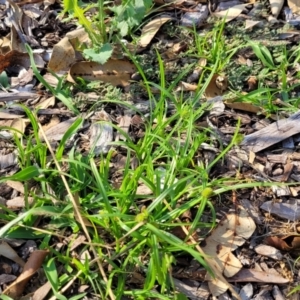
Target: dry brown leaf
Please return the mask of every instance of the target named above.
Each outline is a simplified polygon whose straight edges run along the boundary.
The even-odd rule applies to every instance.
[[[41,109],[46,109],[50,107],[53,107],[55,104],[55,96],[53,96],[48,98],[47,98],[39,102],[35,105],[36,108]]]
[[[226,99],[225,104],[226,106],[232,109],[235,109],[244,111],[253,113],[257,113],[261,111],[261,108],[258,107],[253,105],[252,103],[238,102],[230,102],[227,100]]]
[[[11,246],[7,243],[3,241],[0,241],[0,255],[4,256],[4,257],[8,258],[13,261],[20,265],[22,267],[24,267],[25,263],[18,255]]]
[[[16,197],[6,201],[6,204],[7,208],[13,209],[18,208],[23,208],[25,207],[25,203],[24,196],[19,196],[17,197]],[[33,203],[33,199],[32,197],[28,197],[28,203],[31,204]]]
[[[8,0],[7,1],[9,4],[9,18],[7,18],[9,21],[11,29],[11,35],[10,33],[11,39],[11,49],[20,51],[21,52],[25,52],[26,50],[25,45],[26,41],[22,30],[22,24],[23,12],[20,8],[14,1]]]
[[[10,186],[10,187],[19,192],[22,194],[24,194],[24,186],[22,182],[7,180],[6,183],[6,185]]]
[[[299,14],[300,10],[300,1],[298,0],[288,0],[287,3],[288,1],[288,5],[290,9],[291,9],[294,14]],[[283,1],[282,1],[283,3],[285,2]]]
[[[31,300],[41,300],[45,299],[48,293],[50,292],[51,288],[51,283],[49,282],[47,282],[44,284],[36,290],[32,296]]]
[[[214,74],[205,91],[205,97],[208,99],[214,98],[214,97],[223,95],[228,86],[228,79],[224,76],[218,74]]]
[[[168,16],[162,16],[158,18],[152,20],[143,27],[140,40],[139,41],[139,46],[142,47],[147,47],[148,45],[151,41],[162,25],[168,21],[173,19],[172,17]]]
[[[0,55],[0,73],[6,69],[8,67],[12,65],[17,65],[22,66],[27,69],[30,67],[30,59],[28,54],[27,53],[23,53],[15,50],[13,50],[4,55]],[[35,62],[39,68],[43,68],[44,66],[44,62],[40,56],[36,54],[34,54],[34,58]]]
[[[202,248],[204,252],[211,257],[216,269],[227,277],[231,277],[238,273],[243,266],[240,262],[232,253],[237,247],[242,245],[245,241],[248,238],[252,235],[256,227],[254,221],[249,216],[246,210],[241,206],[237,206],[238,214],[232,213],[226,214],[224,218],[205,240],[205,244]],[[216,278],[209,282],[210,289],[214,296],[220,295],[225,290],[228,288]]]
[[[276,18],[277,18],[283,6],[284,2],[284,0],[269,0],[271,8],[272,15]]]
[[[257,87],[258,81],[256,77],[254,76],[250,76],[247,81],[248,87],[248,91],[251,91],[256,89]]]
[[[226,23],[234,19],[240,15],[245,8],[246,5],[249,5],[247,4],[241,4],[234,6],[224,11],[216,12],[215,12],[211,15],[222,18],[226,18]]]
[[[85,43],[85,44],[89,45],[91,42],[89,37],[88,34],[84,28],[80,28],[76,29],[67,33],[66,36],[69,40],[69,41],[73,46],[76,49],[77,46]]]
[[[175,43],[172,47],[168,48],[163,54],[163,58],[165,56],[169,59],[175,59],[179,53],[185,50],[187,46],[187,44],[183,41],[181,42]]]
[[[102,65],[95,62],[79,62],[74,64],[71,68],[68,75],[67,80],[71,82],[75,82],[76,78],[80,77],[86,80],[91,81],[100,80],[104,82],[109,83],[115,86],[128,86],[132,75],[136,70],[135,66],[130,62],[126,60],[112,60],[112,59]]]
[[[282,237],[272,236],[268,237],[265,239],[265,243],[276,248],[280,250],[287,251],[300,250],[300,235],[292,234],[287,236]]]
[[[260,255],[271,258],[278,261],[282,261],[283,256],[282,255],[280,251],[274,247],[273,247],[269,245],[261,244],[257,246],[254,249],[257,254]]]
[[[20,118],[15,118],[11,120],[5,119],[7,120],[1,120],[0,123],[1,126],[6,126],[17,130],[20,132],[14,131],[12,129],[11,133],[13,134],[16,134],[19,138],[25,131],[26,126],[29,124],[29,120],[28,119],[24,119],[19,117]]]
[[[59,79],[55,76],[49,73],[47,73],[44,75],[43,76],[44,79],[50,86],[55,87],[58,85],[59,81]],[[66,73],[64,72],[59,72],[62,73]],[[57,72],[56,75],[59,75]]]
[[[13,283],[7,288],[3,291],[3,294],[9,296],[14,299],[15,299],[22,295],[23,292],[28,282],[35,273],[41,266],[44,260],[48,253],[48,251],[42,250],[35,250],[37,251],[33,251],[25,265],[23,271],[14,283]]]
[[[0,111],[0,119],[15,119],[20,118],[20,115],[16,114],[9,113]]]
[[[64,37],[62,40],[53,47],[53,52],[49,63],[48,66],[53,72],[65,71],[69,70],[69,68],[75,61],[75,51],[72,45],[67,37]]]
[[[249,20],[247,19],[245,22],[245,30],[252,28],[258,24],[262,22],[261,21]]]
[[[5,274],[6,273],[0,275],[0,285],[6,284],[10,282],[11,282],[16,279],[16,276],[15,275]]]
[[[198,87],[196,84],[191,84],[186,82],[180,81],[182,82],[179,82],[178,86],[175,91],[177,92],[184,91],[196,91]]]
[[[4,55],[8,53],[12,50],[11,43],[8,37],[3,37],[1,41],[0,52],[0,54]]]

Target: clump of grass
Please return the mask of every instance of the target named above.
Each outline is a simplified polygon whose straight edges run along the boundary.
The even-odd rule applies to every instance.
[[[40,137],[40,126],[34,113],[23,107],[31,123],[32,130],[29,135],[14,139],[19,155],[19,172],[12,176],[0,179],[1,181],[12,180],[25,182],[25,198],[34,197],[33,205],[26,201],[23,214],[19,215],[4,207],[1,217],[7,224],[0,229],[0,236],[7,238],[17,237],[28,238],[40,238],[40,249],[49,249],[50,253],[44,265],[44,271],[51,285],[53,298],[67,299],[63,294],[74,282],[89,285],[88,291],[68,299],[82,299],[87,293],[95,294],[98,299],[120,299],[124,296],[140,299],[156,298],[161,299],[184,299],[185,295],[175,292],[171,271],[178,255],[185,255],[194,258],[210,272],[209,266],[194,244],[187,243],[191,234],[198,229],[210,229],[214,227],[216,218],[212,198],[232,189],[260,186],[264,183],[249,183],[230,179],[230,185],[226,185],[227,178],[210,178],[210,172],[217,162],[223,159],[228,150],[238,141],[238,128],[230,144],[222,150],[214,160],[206,164],[199,157],[201,143],[211,143],[209,130],[197,128],[195,124],[207,111],[207,104],[198,103],[213,75],[224,68],[225,64],[230,60],[236,49],[225,50],[221,32],[215,31],[205,41],[197,40],[198,53],[206,52],[208,43],[214,42],[214,48],[209,58],[210,64],[204,71],[199,81],[199,89],[192,98],[172,92],[184,75],[184,71],[171,83],[166,82],[164,65],[161,57],[157,54],[159,83],[149,82],[142,68],[137,62],[136,58],[131,56],[137,67],[143,80],[143,84],[151,104],[149,116],[145,118],[144,136],[135,143],[122,130],[115,128],[127,139],[113,143],[113,148],[104,156],[96,158],[92,154],[84,156],[76,151],[76,145],[68,153],[65,148],[66,142],[82,125],[83,119],[79,116],[63,137],[55,153],[51,149],[50,145],[44,143]],[[121,149],[127,158],[124,167],[118,171],[121,179],[118,187],[112,183],[111,164],[114,153]],[[79,115],[70,98],[61,92],[61,84],[58,88],[50,90],[70,108]],[[76,250],[76,255],[71,255],[72,237],[82,233],[87,238]],[[186,226],[191,230],[183,241],[171,232],[177,226]],[[191,209],[197,210],[194,219],[183,224],[178,218]],[[62,248],[54,247],[58,239],[69,238],[71,242]],[[144,185],[152,192],[143,196],[137,193],[138,185]],[[34,224],[39,216],[44,216],[43,228],[36,228]],[[124,106],[121,101],[108,99],[105,101]],[[175,107],[174,113],[170,114],[167,107],[171,104]],[[204,221],[203,216],[204,212],[210,215],[210,221]],[[159,90],[159,96],[152,94],[152,86]],[[131,163],[132,157],[137,162],[134,168]],[[34,69],[36,75],[40,79],[38,72]],[[64,165],[63,172],[60,165]]]

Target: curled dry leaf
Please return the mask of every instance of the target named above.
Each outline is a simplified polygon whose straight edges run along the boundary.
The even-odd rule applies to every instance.
[[[300,251],[300,235],[293,234],[282,237],[274,236],[267,237],[265,240],[265,243],[276,248],[280,250],[287,251]]]
[[[149,46],[148,45],[151,41],[162,25],[166,23],[168,21],[172,20],[173,18],[169,16],[162,16],[158,18],[152,20],[143,27],[141,35],[141,39],[139,41],[139,46],[144,48],[145,47]]]
[[[212,231],[211,235],[206,238],[204,242],[203,251],[213,259],[216,268],[227,277],[232,277],[241,270],[242,264],[232,253],[236,248],[244,244],[245,240],[252,235],[256,227],[254,221],[249,216],[246,210],[241,206],[237,206],[237,213],[232,212],[225,215],[224,219],[222,219],[216,228]],[[213,279],[208,277],[210,290],[214,296],[217,296],[224,292],[224,288],[227,289],[221,281],[216,278]]]
[[[25,45],[26,41],[25,36],[23,33],[22,27],[23,11],[14,1],[8,0],[6,1],[9,3],[9,7],[7,12],[7,16],[6,20],[9,25],[11,28],[10,37],[11,35],[11,49],[18,50],[22,52],[25,52]]]
[[[214,74],[205,91],[205,95],[207,99],[209,99],[214,98],[214,97],[223,95],[226,90],[228,86],[228,81],[227,77],[224,76],[219,74]]]
[[[250,76],[247,81],[248,87],[248,91],[251,91],[256,89],[258,82],[257,78],[254,76]]]
[[[95,62],[80,62],[76,63],[70,68],[67,80],[74,83],[77,77],[90,81],[100,80],[104,82],[109,83],[115,86],[122,86],[124,87],[128,85],[132,74],[136,72],[135,66],[130,62],[126,60],[111,60],[102,65]]]
[[[75,61],[75,51],[72,45],[67,37],[65,37],[57,43],[53,48],[53,52],[49,63],[48,66],[53,72],[65,71],[69,70],[69,68]]]
[[[35,250],[37,251],[33,251],[31,255],[25,265],[23,269],[23,271],[14,283],[13,283],[7,288],[3,291],[3,294],[9,296],[14,299],[15,299],[21,296],[28,282],[35,273],[41,266],[44,260],[48,253],[48,251],[42,250]]]
[[[23,67],[27,69],[30,67],[30,59],[28,54],[27,53],[23,53],[15,50],[13,50],[4,55],[0,55],[0,73],[4,71],[7,68],[12,65],[18,65]],[[43,68],[44,66],[44,62],[42,58],[38,54],[34,54],[34,60],[38,68]]]

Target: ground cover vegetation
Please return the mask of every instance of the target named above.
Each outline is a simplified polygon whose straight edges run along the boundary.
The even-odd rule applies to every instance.
[[[272,299],[298,299],[299,265],[299,149],[299,61],[300,57],[297,6],[291,2],[207,2],[131,0],[123,1],[9,1],[0,2],[1,15],[0,94],[0,277],[1,299]]]

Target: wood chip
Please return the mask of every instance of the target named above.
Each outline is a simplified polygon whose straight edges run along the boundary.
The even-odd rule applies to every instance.
[[[290,117],[286,119],[280,120],[252,134],[246,136],[241,144],[241,145],[254,152],[258,152],[279,142],[283,141],[283,140],[300,132],[300,111]]]
[[[177,279],[173,278],[174,285],[177,291],[178,291],[190,298],[188,299],[194,300],[203,299],[201,295],[201,289],[199,292],[197,287],[193,287],[188,285]]]
[[[289,280],[281,276],[279,276],[272,274],[267,273],[262,271],[258,271],[253,269],[242,269],[234,276],[228,279],[229,282],[259,282],[271,284],[272,283],[280,284],[284,284],[289,282]]]
[[[279,163],[286,164],[287,160],[287,155],[277,154],[267,154],[267,158],[270,163]]]
[[[295,147],[294,141],[292,137],[290,137],[282,141],[282,147],[288,149],[294,149]]]
[[[281,179],[282,182],[287,182],[289,178],[294,167],[295,166],[291,163],[287,163],[289,164],[285,164],[284,167],[284,171],[282,176]]]
[[[260,207],[262,209],[266,211],[271,214],[277,215],[281,218],[286,219],[292,221],[298,221],[300,218],[300,200],[295,200],[293,204],[287,203],[276,203],[272,201],[268,201],[263,203]]]
[[[253,285],[250,283],[249,283],[245,285],[241,290],[239,294],[242,300],[250,300],[252,298],[253,294]]]
[[[38,97],[39,95],[35,93],[27,92],[14,92],[10,93],[0,92],[0,102],[11,101],[22,100],[26,100],[32,98]]]

